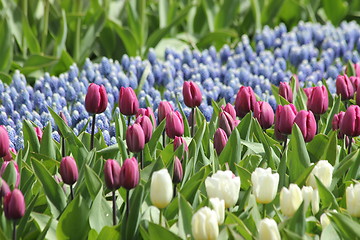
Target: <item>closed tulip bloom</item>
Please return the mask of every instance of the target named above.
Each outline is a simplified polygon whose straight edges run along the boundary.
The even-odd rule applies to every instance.
[[[145,135],[143,130],[141,126],[137,123],[133,124],[134,125],[129,126],[126,132],[126,141],[129,151],[134,152],[139,152],[143,150],[144,149],[145,141]]]
[[[289,134],[291,134],[292,128],[294,121],[295,117],[297,113],[295,106],[292,104],[288,104],[290,105],[283,105],[285,106],[279,105],[277,106],[276,113],[276,121],[279,132],[286,135]]]
[[[339,113],[334,115],[332,122],[332,129],[335,131],[340,129],[340,124],[345,114],[346,113],[342,111],[340,112]],[[339,139],[343,139],[344,138],[344,134],[340,131],[339,130],[338,137]]]
[[[356,103],[359,107],[360,106],[360,83],[356,90]]]
[[[318,114],[322,114],[326,112],[328,108],[328,94],[327,90],[325,86],[316,86],[318,87],[313,87],[309,96],[308,97],[307,106],[308,110],[311,110],[315,115]]]
[[[164,208],[171,202],[173,194],[173,190],[172,181],[171,177],[167,169],[162,169],[158,171],[157,171],[152,174],[150,189],[150,198],[153,205],[160,209]]]
[[[21,179],[19,168],[17,163],[15,163],[17,162],[13,160],[11,161],[7,161],[3,162],[3,163],[0,170],[0,175],[1,177],[12,162],[13,167],[15,168],[16,174],[16,182],[14,184],[16,185],[13,187],[17,188],[18,188],[18,187],[20,183],[20,177]],[[9,182],[7,182],[10,184],[13,184]]]
[[[219,170],[210,177],[206,177],[205,183],[206,191],[209,198],[217,198],[225,200],[225,207],[228,208],[234,206],[238,200],[239,196],[240,186],[240,178],[235,176],[231,171],[227,170],[225,171]]]
[[[0,177],[0,206],[2,202],[2,197],[4,197],[9,193],[11,192],[9,187],[7,183]]]
[[[310,205],[311,202],[311,206],[312,212],[314,215],[319,211],[320,198],[319,197],[318,191],[316,188],[315,190],[310,186],[303,186],[302,190],[302,194],[304,201],[304,210],[306,211]]]
[[[360,217],[360,206],[359,202],[360,196],[360,183],[356,183],[355,185],[353,184],[346,188],[346,202],[347,210],[351,216],[356,217]]]
[[[62,112],[60,112],[59,115],[63,120],[64,121],[67,126],[68,124],[68,122],[66,117],[64,113]]]
[[[274,219],[265,218],[260,221],[258,229],[259,233],[258,239],[261,240],[281,240],[281,237],[278,228],[277,224]]]
[[[115,190],[121,187],[120,180],[120,174],[121,168],[119,164],[116,160],[110,159],[108,159],[105,164],[104,169],[104,175],[106,186],[111,190]]]
[[[202,95],[200,90],[198,86],[195,82],[189,81],[184,81],[183,88],[183,93],[184,101],[185,105],[191,108],[197,107],[200,106],[200,105],[202,101]]]
[[[233,130],[236,126],[235,120],[233,119],[229,113],[225,112],[220,112],[219,117],[219,128],[223,129],[227,135],[228,136],[230,136]]]
[[[224,223],[225,215],[225,204],[224,200],[217,198],[210,198],[209,201],[213,210],[216,212],[217,216],[218,224],[220,225]]]
[[[158,109],[158,121],[159,123],[162,122],[162,121],[167,115],[168,114],[171,112],[173,112],[173,108],[170,102],[165,101],[161,101],[159,104]]]
[[[42,129],[39,127],[34,127],[35,132],[39,141],[40,142],[41,142],[43,134]]]
[[[153,110],[149,107],[145,108],[139,108],[137,114],[136,113],[136,118],[142,115],[142,116],[146,116],[149,117],[152,122],[154,127],[156,127],[156,120]]]
[[[220,155],[225,146],[226,146],[228,139],[226,132],[223,129],[219,128],[218,128],[215,133],[214,136],[214,147],[218,155]]]
[[[279,174],[277,173],[272,174],[271,169],[271,168],[264,169],[262,168],[256,168],[254,172],[251,175],[251,180],[253,188],[253,193],[255,196],[257,202],[263,204],[265,204],[269,203],[273,201],[276,195],[279,181]]]
[[[139,171],[138,163],[135,157],[131,157],[133,158],[127,159],[125,160],[122,167],[121,166],[120,177],[120,185],[126,189],[129,190],[135,188],[139,183],[140,176]]]
[[[346,111],[344,116],[341,122],[340,123],[340,131],[348,136],[352,137],[359,136],[360,134],[360,107],[356,105],[351,105]]]
[[[228,102],[225,106],[221,106],[222,110],[230,114],[235,121],[236,118],[236,111],[233,105],[229,103]]]
[[[274,112],[272,108],[269,103],[260,101],[256,103],[254,110],[254,116],[258,121],[260,125],[263,129],[267,129],[271,127],[273,125],[274,121]]]
[[[298,186],[299,185],[294,184],[290,184],[289,188],[287,188],[283,187],[280,193],[280,207],[283,214],[288,217],[292,217],[299,207],[303,201],[302,192]]]
[[[292,90],[290,86],[287,82],[280,82],[279,89],[279,95],[286,99],[289,103],[292,103],[293,99],[293,94]]]
[[[139,107],[139,103],[136,95],[134,91],[131,87],[126,87],[128,88],[121,87],[119,95],[119,107],[120,111],[123,115],[130,116],[137,114]]]
[[[317,185],[316,181],[315,176],[320,180],[325,187],[329,188],[331,184],[332,180],[332,176],[334,168],[327,160],[320,160],[313,169],[307,180],[306,184],[314,189],[317,189]]]
[[[18,152],[13,148],[9,148],[8,151],[7,155],[3,157],[4,161],[9,161],[13,160],[12,153],[15,154]]]
[[[349,78],[351,83],[352,83],[354,90],[355,92],[357,88],[358,88],[360,84],[360,77],[354,76],[350,76]]]
[[[178,157],[176,156],[175,155],[174,162],[174,171],[173,178],[172,180],[174,184],[177,184],[181,182],[183,178],[183,170],[182,165]]]
[[[191,224],[192,226],[192,234],[195,240],[214,240],[218,239],[219,232],[217,216],[216,212],[207,207],[203,207],[200,209],[193,215]]]
[[[339,75],[336,80],[336,93],[341,96],[342,101],[343,100],[346,100],[351,99],[354,95],[354,88],[352,83],[348,77],[347,75]]]
[[[135,123],[139,124],[142,128],[144,133],[145,139],[145,143],[149,142],[150,138],[151,139],[153,131],[153,126],[151,121],[149,117],[145,116],[140,116],[136,119]]]
[[[5,196],[3,206],[4,204],[4,211],[6,219],[15,220],[19,219],[23,217],[25,213],[25,204],[24,197],[22,193],[19,189],[14,189],[13,191],[9,193]]]
[[[248,87],[242,86],[239,90],[236,97],[235,104],[235,109],[238,117],[239,116],[241,118],[245,116],[248,112],[253,111],[256,103],[256,98],[252,88],[250,87]]]
[[[91,83],[88,88],[88,90],[85,99],[85,107],[87,111],[88,112],[92,114],[98,114],[103,112],[106,110],[108,103],[108,99],[105,87],[101,85],[102,86],[96,85],[98,84]]]
[[[305,142],[309,142],[313,139],[316,134],[316,121],[314,116],[312,112],[310,111],[309,111],[302,110],[298,112],[294,120],[294,123],[296,123],[300,129],[304,138]]]
[[[308,88],[303,88],[303,90],[308,99],[309,99],[313,89],[312,87]]]
[[[10,143],[8,133],[5,127],[1,125],[0,126],[0,158],[3,157],[4,157],[8,154],[9,148]]]
[[[78,177],[78,169],[74,158],[70,156],[68,156],[63,158],[60,164],[60,171],[59,171],[64,183],[70,185],[72,185],[77,181]]]
[[[173,144],[174,146],[174,153],[182,144],[184,147],[184,151],[187,152],[188,150],[188,146],[185,139],[182,137],[175,136]]]
[[[182,136],[184,133],[184,129],[183,120],[181,114],[177,111],[173,111],[169,113],[168,113],[166,117],[166,133],[168,137],[174,139],[176,135],[177,136]]]

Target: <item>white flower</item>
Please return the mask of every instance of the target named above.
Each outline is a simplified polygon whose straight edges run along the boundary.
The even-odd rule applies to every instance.
[[[315,190],[310,186],[303,186],[302,190],[302,194],[304,201],[304,210],[306,211],[308,208],[311,201],[312,213],[315,214],[319,211],[320,198],[319,197],[318,191],[316,188]]]
[[[294,184],[290,184],[289,188],[288,189],[284,187],[283,188],[280,193],[280,206],[281,210],[284,215],[289,217],[293,216],[301,204],[303,200],[302,193],[298,185]]]
[[[281,239],[277,224],[274,219],[265,218],[261,220],[259,224],[259,230],[258,228],[259,234],[259,240],[279,240]]]
[[[325,187],[330,187],[332,180],[332,176],[334,168],[327,160],[320,160],[313,169],[307,180],[306,184],[313,187],[313,189],[317,189],[317,185],[316,181],[315,176],[322,182]]]
[[[173,191],[172,180],[169,173],[167,169],[161,169],[161,170],[154,172],[152,176],[150,188],[150,197],[152,204],[160,209],[164,208],[171,202],[173,195]]]
[[[350,215],[354,217],[360,217],[360,183],[356,183],[355,185],[351,184],[350,186],[346,188],[346,201],[347,209]]]
[[[219,232],[217,216],[216,212],[207,207],[204,207],[200,209],[193,215],[192,220],[192,233],[195,240],[215,240],[218,238]]]
[[[253,193],[256,198],[256,202],[264,204],[269,203],[274,200],[275,196],[276,196],[279,180],[279,175],[278,173],[272,174],[271,169],[271,168],[264,169],[262,168],[256,168],[254,172],[252,173],[251,178],[252,183],[253,187]]]
[[[225,216],[225,204],[224,200],[217,198],[210,198],[210,203],[213,209],[216,213],[217,215],[218,224],[220,225],[224,222]]]
[[[329,224],[330,226],[330,220],[326,213],[323,213],[320,218],[320,222],[322,227],[322,229],[325,229]]]
[[[239,197],[240,185],[240,178],[235,176],[230,170],[224,171],[219,170],[214,174],[210,177],[206,177],[205,183],[207,194],[209,198],[217,198],[225,200],[225,207],[227,208],[231,207],[235,205]]]

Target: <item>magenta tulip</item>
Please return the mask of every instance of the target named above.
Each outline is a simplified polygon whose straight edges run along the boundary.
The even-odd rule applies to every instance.
[[[0,170],[0,176],[2,176],[6,170],[10,163],[12,163],[15,169],[16,173],[16,177],[15,188],[19,188],[18,187],[20,183],[20,173],[18,165],[14,160],[10,161],[7,161],[3,162],[3,163]],[[10,182],[9,183],[10,185]]]
[[[137,118],[142,115],[142,116],[146,116],[149,117],[152,122],[154,127],[156,127],[156,120],[153,110],[149,107],[145,108],[139,108],[137,114],[136,113],[136,118]]]
[[[239,90],[236,97],[235,104],[235,109],[238,117],[239,116],[241,118],[245,116],[248,112],[253,111],[256,103],[256,98],[252,88],[250,87],[248,87],[242,86]]]
[[[345,114],[346,113],[342,111],[337,114],[335,114],[332,120],[332,129],[335,131],[340,129],[340,124]],[[338,137],[339,139],[343,139],[344,138],[344,134],[340,131],[339,130]]]
[[[35,132],[37,136],[39,142],[41,142],[43,134],[42,129],[39,127],[34,127]]]
[[[144,149],[145,141],[145,135],[143,130],[140,124],[136,123],[130,126],[129,126],[126,132],[126,141],[129,151],[134,152],[139,152],[143,150]]]
[[[120,174],[121,168],[119,164],[116,160],[110,159],[109,159],[105,162],[104,171],[104,175],[106,186],[111,190],[115,190],[121,187],[120,178]]]
[[[223,129],[219,128],[215,131],[214,138],[214,147],[218,155],[220,155],[222,151],[226,145],[228,138],[226,133]]]
[[[137,114],[139,107],[139,103],[136,95],[134,91],[131,87],[126,87],[128,88],[121,87],[119,95],[119,105],[120,111],[123,115],[130,116]]]
[[[85,100],[85,107],[87,111],[88,112],[92,114],[98,114],[103,112],[106,110],[108,103],[108,99],[105,87],[101,85],[102,86],[96,85],[98,84],[91,83],[88,88],[88,91]]]
[[[159,103],[158,110],[158,121],[159,123],[163,121],[167,115],[169,113],[173,111],[173,108],[171,104],[169,104],[171,103],[166,101],[162,101]]]
[[[350,137],[360,136],[360,107],[356,105],[351,105],[346,111],[341,121],[340,122],[340,131]]]
[[[7,155],[3,157],[4,161],[9,161],[13,160],[12,153],[15,154],[18,152],[13,148],[9,148],[8,151]]]
[[[354,94],[354,89],[353,84],[350,80],[347,75],[339,75],[336,80],[336,93],[341,96],[342,101],[343,100],[347,100],[353,98]]]
[[[303,88],[303,90],[308,99],[309,99],[313,89],[312,87],[308,88]]]
[[[229,113],[225,112],[220,112],[219,117],[219,128],[223,129],[226,132],[227,136],[230,136],[233,130],[236,126],[235,120],[232,117]]]
[[[281,134],[285,134],[286,135],[291,134],[292,128],[292,126],[294,122],[295,117],[297,113],[295,106],[292,104],[288,104],[290,105],[286,105],[282,106],[283,105],[278,105],[276,111],[276,121],[277,125],[275,126],[279,129],[277,129]]]
[[[0,205],[1,207],[2,199],[2,198],[6,196],[7,194],[11,192],[9,187],[5,180],[3,180],[0,176]]]
[[[356,104],[360,106],[360,85],[359,85],[356,91]]]
[[[184,129],[183,120],[181,114],[177,111],[173,111],[169,113],[168,113],[166,117],[166,133],[168,137],[174,139],[176,135],[177,136],[182,136],[184,133]]]
[[[25,202],[24,197],[22,193],[19,189],[14,189],[14,190],[6,195],[4,199],[4,211],[6,219],[15,220],[19,219],[23,217],[25,213]]]
[[[7,130],[6,129],[4,126],[0,125],[0,158],[3,157],[4,157],[8,154],[10,142]]]
[[[261,127],[264,129],[270,128],[273,125],[274,121],[274,112],[272,108],[268,102],[266,102],[258,101],[254,109],[254,116],[258,121]]]
[[[184,147],[184,151],[187,152],[188,150],[188,146],[184,138],[182,137],[175,136],[173,144],[174,146],[174,153],[182,144]]]
[[[326,112],[328,108],[328,94],[327,90],[325,86],[316,86],[318,87],[313,87],[311,90],[311,92],[308,98],[307,105],[308,110],[310,110],[314,113],[312,114],[318,115],[322,114]]]
[[[181,182],[183,178],[183,170],[181,162],[177,156],[175,156],[174,161],[174,169],[173,178],[172,180],[174,184],[177,184]]]
[[[138,163],[135,157],[128,159],[125,160],[123,165],[121,169],[120,176],[120,182],[121,186],[128,190],[129,190],[136,187],[139,183],[139,172]]]
[[[233,105],[229,103],[228,102],[225,106],[221,106],[222,110],[230,114],[235,121],[236,118],[236,111]]]
[[[69,156],[62,158],[62,160],[60,164],[60,168],[59,171],[64,183],[70,185],[72,185],[77,181],[78,177],[78,170],[75,159],[73,157]]]
[[[200,105],[202,101],[202,95],[200,90],[198,86],[195,82],[189,81],[185,81],[183,84],[183,96],[185,105],[191,108],[197,107],[200,106]]]
[[[292,103],[293,99],[293,94],[292,90],[290,86],[287,82],[280,82],[279,89],[279,95],[286,99],[289,103]]]
[[[310,111],[300,110],[296,115],[295,120],[294,118],[294,123],[296,123],[300,129],[303,135],[305,142],[309,142],[313,139],[316,134],[316,121],[313,113]]]
[[[360,84],[360,77],[354,76],[350,76],[349,78],[354,88],[354,90],[355,92]]]
[[[145,143],[149,142],[150,138],[151,139],[153,131],[153,126],[151,121],[149,117],[145,116],[140,116],[136,119],[135,123],[139,124],[142,128],[144,133],[145,141]]]

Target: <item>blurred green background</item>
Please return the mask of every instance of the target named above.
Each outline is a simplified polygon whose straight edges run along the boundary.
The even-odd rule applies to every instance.
[[[160,57],[167,46],[181,49],[187,46],[194,49],[203,49],[213,45],[218,49],[225,44],[233,45],[238,42],[242,34],[253,36],[256,31],[266,25],[273,27],[283,21],[289,29],[298,24],[300,20],[323,23],[329,21],[336,26],[343,20],[349,21],[354,20],[359,22],[360,12],[360,1],[325,0],[146,0],[0,0],[0,78],[5,82],[10,82],[12,72],[17,69],[27,76],[30,83],[46,71],[56,75],[67,70],[74,62],[81,66],[87,57],[95,61],[104,56],[115,59],[120,59],[123,54],[146,57],[149,48],[154,48]]]

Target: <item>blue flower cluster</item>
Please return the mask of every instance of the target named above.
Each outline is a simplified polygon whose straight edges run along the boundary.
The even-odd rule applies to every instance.
[[[302,86],[306,87],[316,84],[324,78],[327,82],[331,92],[335,92],[335,79],[343,70],[344,65],[350,60],[355,63],[360,61],[359,53],[360,49],[360,26],[354,22],[344,22],[337,28],[329,24],[324,25],[301,22],[289,32],[283,23],[273,29],[266,27],[256,34],[252,42],[247,35],[242,36],[240,41],[233,49],[226,45],[218,51],[213,47],[202,51],[185,49],[182,53],[168,48],[162,60],[157,57],[154,50],[150,50],[147,59],[143,60],[139,57],[131,57],[124,55],[120,62],[105,58],[99,63],[93,63],[88,59],[81,70],[75,65],[71,66],[68,72],[64,73],[57,77],[46,74],[35,82],[34,87],[28,86],[24,76],[17,71],[13,76],[13,82],[8,86],[0,81],[0,125],[5,125],[9,133],[12,147],[18,149],[23,147],[22,124],[23,119],[32,120],[38,127],[45,127],[49,121],[55,126],[47,108],[49,106],[57,112],[63,111],[70,125],[77,134],[86,126],[89,116],[84,107],[84,101],[88,85],[92,83],[104,85],[108,94],[109,104],[105,112],[98,115],[96,125],[101,130],[108,145],[115,144],[115,125],[111,120],[114,114],[120,113],[117,105],[120,87],[141,88],[138,95],[140,107],[145,107],[149,104],[156,110],[161,100],[166,100],[171,102],[175,108],[177,100],[181,103],[187,116],[191,111],[183,104],[182,87],[184,81],[189,80],[197,82],[203,95],[203,102],[199,108],[209,121],[213,111],[211,101],[223,98],[228,102],[234,102],[238,89],[243,85],[252,87],[259,98],[269,102],[275,110],[276,104],[275,99],[271,92],[271,84],[278,85],[283,81],[289,81],[292,74],[296,73]],[[59,140],[59,134],[54,127],[53,138]],[[90,131],[91,122],[86,130]]]

